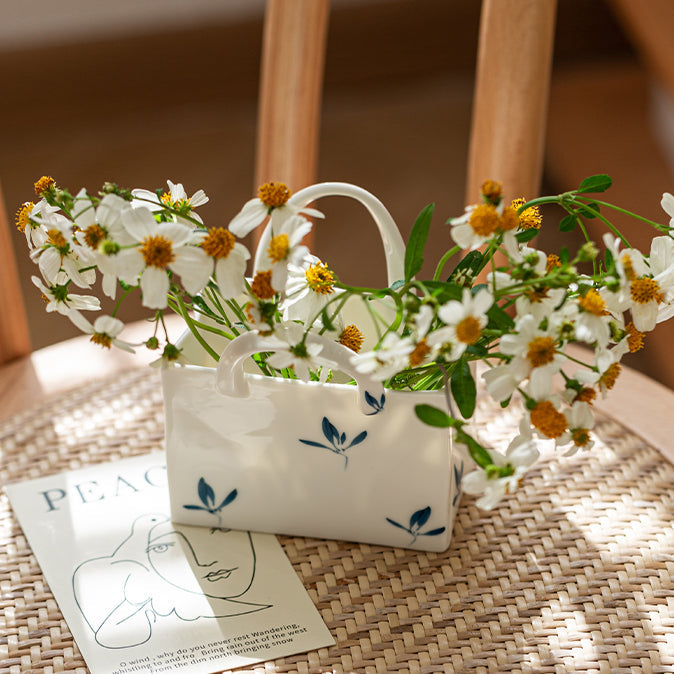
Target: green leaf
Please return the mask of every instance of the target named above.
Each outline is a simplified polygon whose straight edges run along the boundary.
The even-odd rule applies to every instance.
[[[471,279],[475,278],[486,262],[485,256],[480,251],[474,250],[465,255],[456,266],[450,275],[449,279],[454,280],[460,272],[469,271]]]
[[[443,411],[435,407],[425,404],[419,404],[415,406],[415,413],[420,420],[428,425],[436,427],[448,427],[457,425],[457,421]]]
[[[496,303],[486,312],[489,320],[488,327],[493,329],[497,329],[503,332],[507,332],[514,327],[514,319],[498,305]]]
[[[516,238],[519,243],[526,243],[530,241],[534,238],[539,234],[539,230],[535,228],[530,228],[525,230],[521,231],[516,234]]]
[[[423,286],[442,304],[443,304],[451,300],[461,300],[462,296],[463,288],[456,284],[450,282],[436,281],[423,281]]]
[[[570,257],[568,248],[564,245],[560,250],[559,256],[560,258],[561,263],[564,265],[568,264]]]
[[[414,224],[406,247],[404,269],[405,267],[405,280],[409,281],[421,270],[423,263],[423,255],[431,223],[434,208],[434,204],[430,204],[421,211]]]
[[[451,376],[450,385],[452,394],[462,415],[466,419],[471,418],[475,410],[476,400],[476,386],[468,363],[465,358],[461,358],[458,362],[456,368]]]
[[[594,202],[587,203],[589,204],[579,206],[578,211],[582,216],[588,219],[592,219],[596,217],[600,210],[599,205]]]
[[[584,179],[577,190],[582,193],[592,192],[594,193],[603,192],[610,188],[612,184],[612,179],[607,174],[597,174]]]
[[[577,223],[577,216],[570,214],[562,219],[559,224],[559,230],[563,232],[571,232],[575,227]]]

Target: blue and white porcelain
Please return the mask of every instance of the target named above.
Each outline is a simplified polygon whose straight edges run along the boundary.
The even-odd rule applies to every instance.
[[[460,480],[468,460],[456,451],[447,430],[424,425],[415,415],[415,405],[422,403],[445,407],[444,392],[384,391],[380,382],[353,370],[348,360],[353,353],[330,338],[314,335],[308,337],[321,343],[321,353],[357,384],[308,382],[266,376],[247,370],[251,354],[265,350],[256,332],[245,333],[225,345],[217,368],[198,364],[204,353],[188,332],[181,343],[185,355],[196,364],[167,369],[162,372],[166,420],[166,449],[172,520],[185,524],[222,527],[272,533],[345,540],[439,552],[448,548],[460,494]],[[310,188],[311,193],[300,192],[293,198],[308,201],[330,193],[353,196],[369,207],[383,237],[390,283],[402,270],[402,240],[395,225],[376,199],[360,188],[335,183]]]

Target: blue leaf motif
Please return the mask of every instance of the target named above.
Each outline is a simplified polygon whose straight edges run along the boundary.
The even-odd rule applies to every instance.
[[[410,530],[419,529],[424,526],[430,517],[431,511],[430,505],[413,513],[410,519]]]
[[[428,536],[433,536],[441,534],[447,529],[443,526],[432,530],[428,532],[422,533],[419,535]]]
[[[366,390],[364,396],[365,402],[374,410],[367,415],[374,415],[379,413],[384,409],[385,401],[385,393],[382,393],[379,400],[378,399]]]
[[[335,445],[335,440],[339,440],[339,433],[333,424],[329,421],[327,417],[323,417],[322,423],[322,427],[323,433],[326,438],[331,444]]]
[[[410,523],[408,527],[401,524],[389,517],[385,518],[388,523],[409,533],[412,537],[410,545],[414,544],[419,536],[436,536],[446,532],[446,527],[437,527],[425,532],[419,530],[429,521],[431,514],[431,507],[427,506],[418,510],[413,513],[410,518]]]
[[[189,510],[198,510],[205,511],[218,517],[218,527],[221,523],[221,518],[220,511],[238,497],[238,489],[232,489],[222,501],[219,506],[215,507],[215,493],[212,487],[206,482],[205,478],[200,477],[197,487],[197,493],[200,500],[204,505],[197,505],[191,504],[183,505],[183,508]]]
[[[386,517],[386,520],[391,524],[406,531],[408,531],[407,527],[404,526],[398,523],[390,518]]]
[[[203,477],[199,479],[198,488],[198,493],[199,497],[203,504],[210,508],[214,505],[215,501],[215,496],[214,492],[212,488],[206,481]]]
[[[332,449],[324,444],[314,441],[303,439],[299,439],[299,442],[309,446],[318,447],[326,449],[330,449],[332,452]]]
[[[328,441],[329,445],[324,444],[313,440],[298,438],[299,442],[308,446],[317,447],[322,448],[339,455],[343,457],[345,461],[344,468],[346,469],[348,465],[348,457],[345,453],[348,449],[363,442],[367,436],[367,431],[363,431],[356,435],[351,442],[347,444],[348,438],[346,432],[341,432],[331,423],[327,417],[323,417],[321,424],[323,434]]]
[[[452,505],[455,506],[457,503],[461,495],[461,486],[462,478],[464,470],[464,464],[462,460],[459,468],[454,464],[454,476],[456,491],[452,501]]]
[[[238,493],[237,489],[233,489],[225,498],[217,509],[217,511],[219,511],[230,503],[237,497]]]

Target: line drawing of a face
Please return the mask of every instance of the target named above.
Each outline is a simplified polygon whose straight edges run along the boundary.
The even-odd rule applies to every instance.
[[[253,585],[257,560],[252,535],[248,532],[225,529],[175,525],[163,514],[146,514],[136,518],[128,535],[110,555],[93,558],[83,562],[73,571],[72,586],[76,604],[99,645],[111,649],[127,648],[147,642],[158,627],[158,618],[171,616],[183,621],[230,617],[247,614],[270,608],[270,604],[255,603],[241,599]]]
[[[204,528],[190,532],[189,538],[182,532],[171,529],[163,533],[161,525],[157,533],[152,535],[147,551],[148,560],[154,571],[168,583],[180,589],[216,598],[237,598],[244,594],[252,584],[255,570],[256,556],[250,533],[228,529],[208,529]]]

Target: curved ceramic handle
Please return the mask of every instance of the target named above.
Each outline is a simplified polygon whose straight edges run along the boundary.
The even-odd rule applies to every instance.
[[[351,197],[364,205],[372,217],[377,226],[383,243],[387,268],[388,286],[404,278],[405,244],[394,220],[382,202],[365,189],[348,183],[338,182],[324,182],[307,187],[294,194],[289,201],[292,205],[303,207],[320,198],[328,196],[340,196]],[[262,256],[268,247],[271,237],[271,230],[268,224],[261,236],[255,258],[255,269],[261,268]]]
[[[246,359],[255,353],[272,351],[268,339],[253,331],[238,336],[227,345],[221,355],[216,371],[216,389],[223,395],[235,397],[248,397],[250,392],[244,376],[243,366]],[[371,415],[381,411],[385,402],[383,384],[367,374],[355,371],[350,362],[353,351],[333,340],[319,335],[309,334],[306,342],[310,344],[320,344],[322,347],[317,360],[323,360],[336,365],[338,369],[351,376],[356,381],[361,410],[364,414]]]

